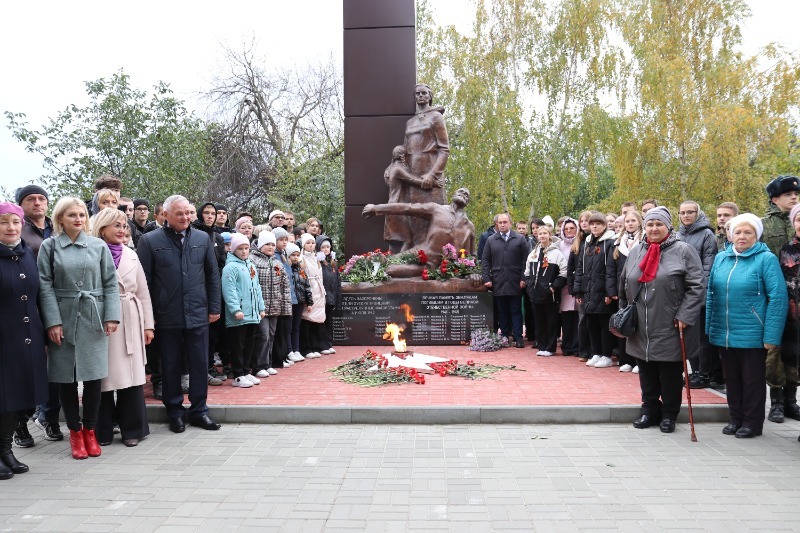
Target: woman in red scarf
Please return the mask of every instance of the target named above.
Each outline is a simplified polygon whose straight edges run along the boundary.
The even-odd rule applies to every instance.
[[[622,277],[624,285],[620,291],[621,308],[636,300],[638,323],[637,331],[627,341],[627,353],[636,358],[639,368],[639,377],[642,394],[641,416],[634,422],[634,428],[643,429],[659,424],[662,432],[671,433],[680,410],[683,383],[679,328],[704,327],[695,323],[705,296],[702,284],[703,271],[699,256],[693,247],[677,240],[673,232],[671,214],[664,206],[649,210],[645,216],[645,240],[630,251]]]

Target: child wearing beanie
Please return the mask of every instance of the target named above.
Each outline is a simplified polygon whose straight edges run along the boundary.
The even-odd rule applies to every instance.
[[[286,252],[291,263],[291,277],[297,299],[297,303],[292,304],[292,317],[290,333],[289,353],[287,359],[292,363],[306,360],[300,352],[300,328],[304,310],[307,306],[310,307],[314,304],[312,293],[307,274],[301,262],[301,254],[300,249],[295,243],[289,243],[286,247]]]
[[[254,345],[256,330],[261,320],[265,315],[265,306],[259,281],[255,267],[249,258],[250,248],[248,237],[237,232],[231,236],[231,246],[222,275],[222,291],[225,304],[225,318],[234,379],[232,385],[236,387],[247,388],[260,384],[260,380],[250,373],[250,369],[256,366],[254,359]]]
[[[325,310],[326,298],[326,292],[323,281],[321,264],[316,255],[316,241],[313,235],[306,233],[300,237],[301,248],[301,262],[306,273],[311,287],[313,299],[313,305],[307,306],[303,312],[300,328],[300,353],[307,358],[317,358],[321,356],[321,351],[327,347],[326,334],[324,323],[326,316]]]

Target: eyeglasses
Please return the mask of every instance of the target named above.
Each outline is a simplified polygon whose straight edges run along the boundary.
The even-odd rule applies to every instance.
[[[680,216],[689,215],[697,213],[697,210],[688,210],[686,211],[680,211],[679,214]]]
[[[140,206],[135,208],[135,211],[138,211],[149,212],[149,208],[144,206]]]
[[[276,215],[274,216],[273,217],[273,218],[278,219],[285,219],[285,216],[283,215]]]

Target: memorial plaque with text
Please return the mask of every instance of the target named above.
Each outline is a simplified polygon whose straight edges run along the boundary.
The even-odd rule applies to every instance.
[[[342,304],[335,310],[333,318],[333,345],[385,345],[389,342],[382,338],[387,323],[392,322],[405,325],[403,336],[410,347],[425,345],[456,345],[469,343],[471,331],[475,329],[491,329],[493,321],[492,294],[484,292],[476,293],[460,293],[374,294],[360,293],[342,294]]]

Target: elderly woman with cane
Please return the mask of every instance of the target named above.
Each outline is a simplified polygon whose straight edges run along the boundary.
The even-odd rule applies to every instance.
[[[644,219],[645,240],[630,250],[622,276],[623,287],[619,294],[622,308],[636,301],[637,331],[627,339],[627,353],[637,360],[642,397],[641,415],[633,424],[637,430],[659,425],[662,432],[669,433],[674,431],[682,400],[683,372],[680,338],[681,330],[686,327],[703,327],[693,323],[703,302],[702,266],[697,252],[690,246],[678,240],[673,230],[671,213],[664,206],[649,209]]]
[[[765,416],[766,388],[766,350],[780,344],[788,309],[788,296],[779,261],[763,242],[758,242],[763,232],[762,221],[754,214],[744,213],[731,219],[728,224],[728,237],[732,244],[716,256],[709,278],[706,309],[706,330],[711,344],[719,348],[726,382],[730,421],[721,431],[727,435],[734,435],[738,438],[750,438],[761,435]]]

